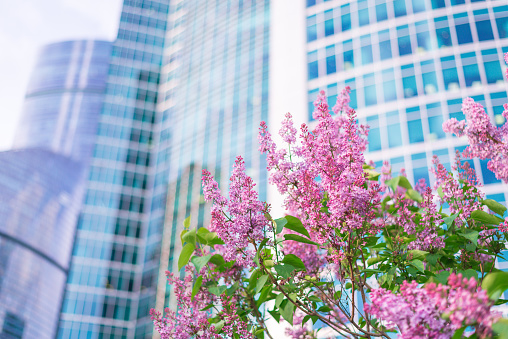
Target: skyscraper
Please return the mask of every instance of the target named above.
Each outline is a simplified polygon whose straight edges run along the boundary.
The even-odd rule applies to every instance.
[[[105,88],[105,78],[112,44],[102,41],[69,41],[45,46],[41,51],[27,91],[22,119],[16,137],[17,150],[0,153],[0,338],[54,338],[58,321],[75,233],[76,224],[83,193],[88,160],[95,135],[95,130]]]
[[[151,336],[152,330],[148,310],[155,302],[155,290],[151,283],[156,278],[159,263],[160,237],[164,214],[167,175],[163,174],[168,160],[164,154],[159,154],[161,127],[165,118],[163,112],[156,109],[169,7],[169,0],[156,1],[124,0],[117,38],[113,46],[104,104],[100,118],[83,207],[79,220],[69,276],[59,324],[58,338],[142,338]]]
[[[449,168],[454,159],[456,150],[462,150],[468,141],[444,134],[441,124],[449,118],[465,119],[460,109],[463,98],[471,97],[484,106],[487,112],[498,125],[503,123],[502,104],[507,102],[507,85],[503,78],[503,53],[508,51],[508,6],[496,1],[434,0],[395,0],[325,1],[307,0],[307,53],[309,120],[313,109],[312,104],[318,91],[324,90],[328,93],[330,103],[335,101],[337,93],[346,86],[351,86],[351,105],[358,110],[360,121],[371,126],[367,158],[380,166],[383,160],[390,160],[394,174],[404,167],[409,179],[414,182],[423,177],[428,184],[434,182],[428,171],[434,154]],[[472,163],[484,184],[484,190],[488,196],[505,202],[506,185],[495,179],[494,174],[487,169],[487,160],[474,159]]]

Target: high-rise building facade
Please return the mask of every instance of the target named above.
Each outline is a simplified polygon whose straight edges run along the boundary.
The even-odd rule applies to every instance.
[[[59,323],[58,338],[143,338],[152,336],[152,327],[149,315],[149,307],[155,304],[155,289],[151,282],[157,279],[157,272],[159,264],[160,238],[164,216],[167,174],[164,173],[167,161],[165,154],[159,152],[161,128],[163,113],[156,110],[164,43],[166,37],[169,6],[169,0],[124,0],[117,38],[113,45],[103,109],[100,117],[84,202],[79,219],[69,275]]]
[[[169,31],[172,38],[166,49],[169,63],[164,65],[162,76],[161,95],[165,98],[160,107],[169,112],[169,120],[171,124],[170,179],[159,280],[157,306],[159,310],[175,301],[170,296],[171,288],[166,282],[164,274],[165,270],[178,271],[177,264],[180,247],[179,235],[183,227],[183,220],[191,215],[191,227],[209,226],[210,206],[206,204],[202,195],[201,182],[202,169],[207,169],[215,176],[223,192],[227,193],[232,166],[237,155],[244,158],[248,174],[255,179],[261,199],[266,199],[266,167],[264,158],[258,151],[257,135],[259,123],[268,119],[268,93],[270,0],[246,1],[217,1],[193,0],[193,1],[172,1],[171,14],[175,19]]]
[[[77,220],[84,189],[88,159],[93,145],[105,87],[105,79],[111,51],[111,43],[103,41],[81,40],[51,44],[43,47],[38,57],[27,92],[21,119],[15,141],[17,150],[0,152],[0,262],[0,338],[51,338],[55,337],[74,239]]]
[[[112,46],[111,42],[94,40],[77,40],[54,43],[44,46],[39,53],[27,90],[18,129],[14,141],[14,149],[35,148],[43,148],[59,154],[68,156],[79,162],[83,162],[90,157],[95,140],[97,125],[103,102],[107,74]]]
[[[428,171],[434,155],[438,155],[441,161],[449,167],[454,159],[456,150],[462,150],[468,141],[444,134],[441,124],[449,118],[465,119],[460,109],[463,98],[470,97],[484,106],[487,112],[498,125],[503,123],[502,104],[507,102],[507,84],[503,77],[503,53],[508,51],[508,6],[501,1],[445,0],[389,0],[329,1],[307,0],[307,55],[309,120],[313,109],[312,103],[320,89],[328,92],[330,104],[334,101],[338,92],[346,86],[351,86],[351,104],[357,111],[361,122],[371,125],[367,157],[380,166],[383,160],[389,160],[395,173],[404,167],[409,179],[414,182],[421,178],[433,184],[433,178]],[[500,183],[487,168],[487,160],[474,159],[473,163],[488,196],[504,202],[507,185]]]

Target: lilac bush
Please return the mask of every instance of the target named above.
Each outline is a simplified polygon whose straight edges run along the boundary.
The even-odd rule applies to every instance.
[[[323,91],[314,103],[314,127],[304,124],[297,130],[290,114],[286,115],[279,133],[284,143],[282,149],[275,144],[265,122],[261,123],[259,136],[260,152],[266,153],[269,182],[277,187],[288,215],[275,219],[270,214],[270,205],[259,201],[253,180],[246,175],[243,159],[239,156],[234,165],[227,198],[223,196],[211,173],[203,171],[203,195],[212,205],[212,221],[208,228],[189,229],[188,223],[181,235],[183,247],[178,263],[185,277],[183,282],[168,272],[169,283],[173,285],[178,303],[176,310],[167,310],[165,315],[152,310],[154,323],[162,338],[273,338],[267,326],[269,317],[290,327],[285,332],[292,338],[316,339],[318,330],[313,326],[318,321],[336,334],[349,338],[391,338],[393,331],[401,338],[501,338],[508,330],[508,322],[493,307],[507,301],[498,298],[508,287],[508,273],[495,269],[495,259],[500,257],[508,237],[508,221],[503,204],[485,198],[475,171],[462,158],[478,157],[490,160],[489,167],[499,179],[508,180],[507,151],[508,125],[495,128],[481,106],[468,99],[463,102],[465,121],[450,120],[444,124],[445,131],[467,136],[470,144],[462,154],[458,153],[452,171],[448,171],[435,156],[431,170],[435,178],[433,188],[421,180],[413,187],[402,170],[398,175],[392,173],[389,163],[385,163],[379,172],[364,159],[369,127],[358,125],[355,111],[349,107],[349,88],[345,88],[338,97],[336,105],[330,109]],[[508,105],[503,116],[508,117]]]

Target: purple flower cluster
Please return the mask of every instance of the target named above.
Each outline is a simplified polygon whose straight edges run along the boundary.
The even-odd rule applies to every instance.
[[[228,261],[236,260],[238,265],[247,267],[252,265],[253,252],[247,248],[250,244],[260,241],[264,238],[264,228],[270,224],[264,214],[269,212],[269,206],[263,203],[258,200],[258,193],[254,190],[255,184],[251,178],[245,174],[245,165],[243,159],[239,155],[235,162],[230,180],[229,193],[229,199],[222,196],[217,183],[212,176],[207,170],[203,170],[203,174],[202,181],[205,200],[209,201],[213,201],[211,213],[212,217],[210,227],[210,231],[216,232],[218,236],[225,244],[223,249],[224,253],[224,258]]]
[[[455,330],[465,326],[470,326],[475,329],[475,333],[482,339],[492,334],[492,324],[497,320],[498,315],[490,310],[493,303],[488,297],[485,291],[480,288],[474,278],[466,279],[460,274],[451,274],[448,279],[448,285],[430,283],[423,287],[419,287],[415,281],[409,283],[404,281],[400,289],[400,293],[396,294],[382,288],[376,289],[371,292],[372,305],[366,305],[366,311],[371,315],[384,322],[389,329],[397,327],[401,334],[398,338],[413,338],[422,339],[426,338],[445,339],[451,338]]]
[[[481,104],[477,103],[471,98],[466,98],[463,103],[462,110],[466,118],[466,121],[458,121],[454,118],[443,123],[443,130],[449,133],[453,133],[458,136],[466,136],[469,141],[469,146],[463,151],[463,156],[467,158],[477,157],[481,159],[490,159],[487,165],[489,170],[495,173],[496,178],[508,183],[508,122],[498,128],[493,125]],[[505,104],[502,116],[508,121],[508,104]],[[505,60],[508,64],[508,53],[505,53]]]
[[[267,154],[267,167],[270,172],[270,182],[276,186],[281,194],[285,195],[285,206],[287,210],[295,211],[318,243],[329,243],[335,261],[341,260],[343,252],[344,241],[337,235],[336,230],[341,232],[355,230],[360,234],[377,233],[377,229],[371,228],[377,223],[369,223],[375,218],[372,206],[379,204],[379,184],[363,185],[367,182],[363,169],[367,130],[364,126],[357,126],[355,111],[349,107],[349,88],[345,88],[337,99],[337,103],[332,110],[336,115],[331,116],[324,92],[320,92],[316,101],[313,116],[318,122],[312,132],[306,124],[301,125],[300,143],[296,142],[296,130],[293,126],[291,115],[287,114],[280,134],[288,145],[288,149],[277,149],[265,123],[261,124],[259,137],[260,143],[260,151]]]

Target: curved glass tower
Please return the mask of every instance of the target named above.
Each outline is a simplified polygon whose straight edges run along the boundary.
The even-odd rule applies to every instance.
[[[69,158],[41,149],[27,149],[0,153],[0,257],[0,338],[54,338],[65,285],[74,238],[75,226],[84,186],[83,174],[83,166]]]
[[[464,119],[461,109],[462,98],[470,97],[481,103],[494,121],[499,124],[503,123],[502,104],[507,102],[507,83],[503,78],[504,63],[502,56],[508,49],[508,7],[501,1],[447,0],[387,0],[331,1],[307,0],[307,45],[309,118],[313,109],[312,102],[321,88],[328,93],[330,102],[334,102],[338,91],[347,86],[351,87],[352,106],[358,109],[360,121],[371,126],[368,157],[380,166],[383,160],[390,160],[394,173],[405,167],[409,179],[414,182],[421,178],[433,184],[433,177],[427,172],[434,154],[449,166],[454,159],[456,150],[463,150],[466,141],[445,134],[442,130],[442,122],[450,118]],[[475,159],[473,163],[489,197],[504,201],[508,186],[500,183],[487,168],[487,161]]]
[[[112,43],[107,41],[83,40],[60,42],[47,45],[41,49],[28,86],[18,130],[14,142],[14,148],[18,149],[34,147],[47,149],[70,157],[81,162],[89,158],[94,144],[99,116],[103,101]]]

